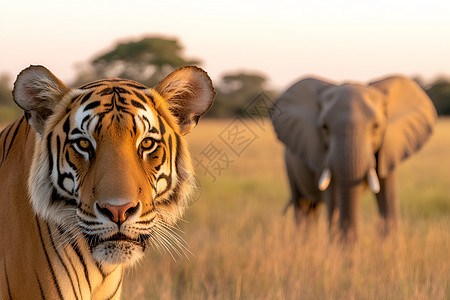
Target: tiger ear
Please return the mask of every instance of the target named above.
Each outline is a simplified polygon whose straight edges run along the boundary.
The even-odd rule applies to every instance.
[[[53,114],[53,110],[55,106],[60,100],[64,94],[68,92],[69,88],[66,86],[46,68],[42,66],[34,66],[32,65],[21,72],[14,83],[13,96],[15,103],[24,110],[27,117],[28,121],[35,131],[42,134],[44,130],[45,123],[48,117]]]
[[[197,125],[199,118],[204,115],[211,107],[216,94],[211,80],[205,71],[200,68],[193,66],[187,66],[179,69],[171,73],[154,88],[167,102],[170,111],[177,119],[182,136],[188,133]]]

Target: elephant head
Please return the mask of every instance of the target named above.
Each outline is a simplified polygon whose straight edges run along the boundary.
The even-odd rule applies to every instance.
[[[276,100],[271,116],[277,136],[295,156],[300,157],[309,169],[316,177],[315,188],[325,192],[331,182],[335,191],[335,201],[339,206],[341,228],[345,231],[356,227],[356,202],[367,184],[374,193],[380,193],[380,180],[387,179],[398,164],[421,147],[427,139],[432,131],[436,116],[434,106],[426,95],[413,80],[397,76],[374,82],[368,85],[352,84],[337,85],[320,80],[310,78],[302,80],[291,87]]]

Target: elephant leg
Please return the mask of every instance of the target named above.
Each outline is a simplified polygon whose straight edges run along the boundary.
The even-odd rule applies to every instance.
[[[380,215],[382,219],[381,230],[382,234],[385,235],[389,234],[390,231],[395,231],[398,226],[398,218],[399,212],[397,190],[396,174],[396,170],[394,170],[385,178],[380,178],[380,192],[376,196]]]
[[[337,210],[337,201],[338,197],[337,192],[337,186],[333,184],[335,183],[331,181],[330,185],[327,190],[323,192],[323,197],[325,204],[326,202],[327,210],[327,215],[329,227],[329,231],[332,236],[337,226],[338,213]]]
[[[292,204],[294,208],[294,212],[295,222],[298,227],[303,227],[306,223],[309,227],[309,223],[317,219],[318,211],[317,207],[318,207],[317,203],[310,200],[303,194],[299,185],[299,181],[306,179],[301,177],[302,173],[296,172],[295,168],[301,167],[302,170],[304,167],[298,160],[296,165],[288,163],[288,158],[286,162],[286,166],[289,182],[291,193],[291,199],[287,204],[284,211],[286,211],[291,204]]]
[[[311,202],[311,201],[304,197],[299,197],[294,203],[294,208],[295,220],[297,227],[305,227],[316,226],[319,214],[319,207],[318,203]]]
[[[310,202],[307,198],[303,196],[296,182],[296,178],[293,173],[290,167],[288,165],[287,170],[289,181],[291,192],[291,198],[286,206],[284,211],[286,212],[289,206],[292,204],[294,208],[294,212],[295,222],[299,228],[305,222],[308,217],[308,211],[310,206]]]
[[[291,197],[290,201],[286,207],[285,212],[291,203],[294,208],[294,216],[297,227],[307,228],[311,228],[319,217],[319,209],[320,196],[316,187],[315,177],[311,170],[309,170],[305,162],[286,148],[285,155],[286,168],[291,192]]]

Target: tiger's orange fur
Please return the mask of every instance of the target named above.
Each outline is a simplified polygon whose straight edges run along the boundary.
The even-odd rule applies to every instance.
[[[2,299],[120,299],[124,267],[140,259],[149,244],[162,248],[180,247],[181,239],[170,228],[183,214],[192,186],[193,169],[183,137],[195,126],[198,120],[211,106],[215,93],[209,78],[203,70],[195,67],[185,67],[171,74],[152,90],[134,82],[117,79],[97,81],[77,89],[69,89],[44,67],[32,66],[20,74],[15,84],[14,99],[25,111],[23,116],[3,130],[0,135],[0,217],[0,293]]]

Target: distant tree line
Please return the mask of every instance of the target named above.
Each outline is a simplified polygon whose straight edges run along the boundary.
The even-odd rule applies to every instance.
[[[424,89],[428,95],[432,100],[437,110],[438,115],[442,116],[446,115],[450,115],[450,81],[443,79],[439,79],[428,88]]]
[[[11,79],[9,75],[5,73],[1,74],[0,75],[0,105],[3,106],[11,105],[13,102],[11,87]]]
[[[13,100],[12,93],[12,79],[9,74],[4,73],[0,75],[0,124],[6,122],[11,121],[17,118],[21,114],[21,109],[17,107]]]
[[[177,39],[158,37],[146,37],[139,40],[119,43],[113,49],[102,54],[83,64],[78,66],[77,77],[70,85],[75,87],[94,80],[111,77],[117,77],[131,79],[142,83],[150,87],[156,84],[172,71],[186,65],[201,65],[201,61],[197,59],[189,59],[184,57],[183,48]],[[215,103],[206,116],[211,117],[229,118],[236,116],[246,116],[244,109],[250,105],[259,95],[264,94],[266,98],[273,99],[277,93],[267,88],[267,77],[257,72],[235,71],[226,73],[214,84],[217,92]],[[432,100],[437,110],[439,115],[450,115],[450,81],[441,79],[428,86],[421,85]],[[4,74],[0,76],[0,121],[13,119],[21,112],[13,102],[11,92],[12,81],[10,75]]]
[[[154,86],[172,71],[183,66],[190,65],[202,66],[200,59],[189,59],[184,57],[182,52],[183,48],[177,39],[173,39],[157,37],[147,37],[140,40],[120,43],[112,50],[96,57],[83,66],[79,66],[78,77],[72,85],[77,86],[90,81],[103,78],[114,77],[132,79],[150,87]],[[266,88],[267,79],[264,75],[254,72],[237,71],[226,73],[218,82],[214,82],[217,95],[212,109],[207,113],[206,117],[219,117],[228,118],[238,115],[244,115],[243,109],[262,92],[273,97],[274,93]]]

